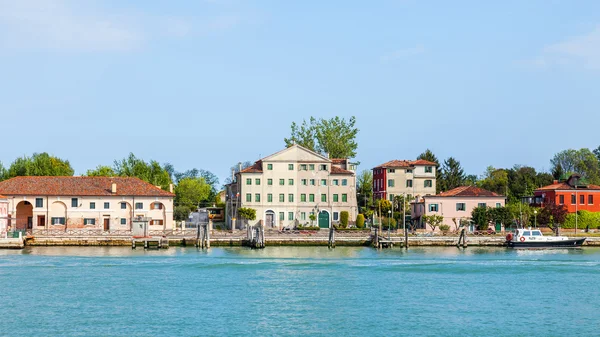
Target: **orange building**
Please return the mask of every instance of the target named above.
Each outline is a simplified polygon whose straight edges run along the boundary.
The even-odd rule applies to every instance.
[[[555,181],[550,185],[542,187],[534,191],[535,199],[535,203],[543,207],[545,204],[552,203],[559,205],[565,205],[569,213],[574,213],[579,210],[586,210],[592,212],[600,212],[600,186],[597,185],[585,184],[581,181],[581,177],[577,174],[573,174],[564,182]]]

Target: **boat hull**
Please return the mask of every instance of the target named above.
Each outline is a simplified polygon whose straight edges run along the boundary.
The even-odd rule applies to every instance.
[[[520,242],[508,241],[506,245],[510,248],[537,248],[542,249],[555,248],[559,248],[563,249],[568,248],[581,248],[586,239],[585,237],[581,239],[575,239],[556,241],[530,241]]]

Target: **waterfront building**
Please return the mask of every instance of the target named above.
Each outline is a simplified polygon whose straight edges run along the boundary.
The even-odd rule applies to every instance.
[[[546,204],[553,203],[557,205],[564,205],[567,209],[569,213],[574,213],[580,210],[586,210],[592,212],[600,212],[600,186],[586,183],[579,174],[573,174],[567,180],[563,181],[554,180],[552,184],[539,188],[534,191],[534,196],[533,205],[542,207]]]
[[[243,207],[255,209],[257,214],[254,223],[262,223],[267,228],[292,228],[298,225],[313,225],[325,228],[339,222],[341,211],[349,212],[349,221],[353,223],[357,215],[356,184],[356,166],[347,159],[332,159],[298,145],[293,145],[288,148],[259,160],[252,165],[235,174],[233,183],[227,186],[227,224],[232,227],[232,220],[237,219],[237,223],[233,222],[233,227],[240,228],[242,224],[237,213],[238,209]],[[310,220],[312,213],[316,217],[315,221]]]
[[[5,196],[1,195],[0,196],[0,238],[4,237],[5,234],[7,230],[8,222],[8,200]]]
[[[423,221],[423,215],[439,215],[443,216],[443,224],[447,225],[453,230],[457,230],[462,220],[470,220],[473,209],[477,207],[504,207],[506,198],[493,192],[473,186],[462,186],[451,190],[434,195],[425,196],[411,203],[411,220],[418,223],[418,228],[432,230],[430,226]],[[499,231],[503,230],[503,224],[497,223],[494,230]]]
[[[20,176],[0,182],[0,193],[8,198],[8,215],[15,220],[11,225],[16,229],[63,229],[70,228],[101,229],[106,231],[123,230],[131,230],[132,219],[139,217],[150,218],[149,230],[168,230],[173,228],[173,200],[172,185],[170,192],[133,177],[31,177]]]
[[[437,164],[433,162],[422,160],[409,161],[407,160],[392,160],[373,168],[373,194],[374,200],[383,199],[393,200],[395,196],[405,194],[412,197],[431,195],[436,194],[436,176]]]

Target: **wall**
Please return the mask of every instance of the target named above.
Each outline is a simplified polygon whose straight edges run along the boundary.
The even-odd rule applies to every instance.
[[[560,205],[560,195],[564,196],[564,204],[567,208],[569,213],[574,213],[578,210],[585,210],[593,212],[600,212],[600,191],[596,190],[578,189],[577,191],[573,190],[553,191],[536,191],[534,196],[541,196],[545,193],[545,202],[553,201],[555,204]],[[571,203],[571,198],[572,194],[576,196],[577,205]],[[588,195],[593,195],[593,203],[589,204],[588,199]],[[584,195],[584,203],[581,203],[580,197]]]
[[[452,219],[456,219],[457,225],[461,219],[470,219],[471,217],[472,210],[477,207],[479,203],[486,203],[487,207],[495,208],[499,202],[501,207],[505,207],[505,199],[503,196],[495,197],[442,197],[430,196],[424,198],[424,203],[420,203],[415,205],[423,205],[422,209],[422,213],[426,215],[442,215],[444,218],[443,224],[450,226],[451,230],[456,229],[456,225]],[[465,203],[465,211],[456,211],[456,203]],[[429,211],[431,204],[438,204],[438,212]],[[417,210],[417,212],[414,216],[416,217],[421,211]],[[431,226],[427,225],[426,229],[431,230]]]
[[[5,199],[0,199],[0,233],[6,231],[8,224],[8,218],[7,220],[8,215],[9,201]]]

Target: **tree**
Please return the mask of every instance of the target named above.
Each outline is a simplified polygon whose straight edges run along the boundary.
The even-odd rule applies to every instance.
[[[465,180],[465,176],[464,171],[461,166],[459,161],[450,156],[449,158],[445,160],[442,168],[441,179],[442,180],[437,183],[441,185],[441,189],[447,191],[463,185]]]
[[[93,170],[88,170],[85,175],[89,177],[112,177],[116,176],[116,174],[112,168],[108,166],[99,165]]]
[[[179,206],[185,206],[191,209],[196,209],[201,201],[207,200],[210,195],[210,191],[211,187],[205,182],[204,178],[183,178],[178,183],[175,188],[175,204]]]
[[[356,227],[360,229],[364,228],[365,226],[365,216],[362,214],[358,214],[356,220]]]
[[[437,158],[430,149],[426,149],[426,151],[420,154],[417,158],[419,160],[424,160],[436,163],[436,193],[440,193],[442,186],[442,180],[441,171],[439,168],[439,164],[440,164]]]
[[[317,218],[315,214],[313,213],[312,212],[309,216],[309,218],[311,221],[311,226],[315,225],[314,224],[314,222]]]
[[[369,208],[373,203],[372,199],[373,193],[372,189],[373,185],[373,176],[371,170],[364,170],[357,176],[357,188],[356,186],[357,194],[357,198],[359,205],[358,205],[364,213],[365,210],[361,208]]]
[[[464,185],[469,186],[477,186],[478,179],[477,175],[476,175],[471,174],[466,176],[464,181]]]
[[[187,220],[191,211],[190,207],[186,206],[175,206],[174,209],[174,219],[177,221],[183,221]]]
[[[7,171],[6,169],[3,165],[1,161],[0,163],[0,181],[4,180],[4,178],[5,180],[7,175]]]
[[[508,179],[508,189],[509,191],[507,196],[510,201],[519,201],[524,196],[529,196],[533,195],[535,189],[539,187],[537,180],[538,175],[535,169],[531,167],[515,165],[512,169],[506,170]]]
[[[499,194],[507,196],[508,192],[508,172],[504,169],[496,169],[490,165],[486,170],[483,179],[479,181],[479,187]]]
[[[495,208],[490,208],[489,210],[492,222],[498,222],[504,225],[505,228],[512,222],[513,218],[511,213],[509,209],[505,207],[499,207]]]
[[[131,152],[129,156],[121,160],[114,160],[113,170],[117,176],[126,177],[136,177],[153,185],[158,186],[165,190],[168,190],[169,186],[172,182],[169,172],[157,162],[153,160],[147,163],[143,160],[138,158]]]
[[[443,216],[433,214],[435,215],[425,215],[424,214],[423,219],[432,229],[432,231],[435,231],[436,228],[442,224],[444,219]]]
[[[378,199],[376,202],[375,207],[377,212],[381,214],[378,214],[383,217],[387,217],[388,211],[390,211],[392,207],[392,205],[390,201],[386,199]]]
[[[73,176],[74,171],[68,160],[64,160],[57,157],[52,156],[47,153],[35,153],[30,157],[25,156],[16,159],[11,165],[4,176],[6,179],[18,176]]]
[[[593,184],[600,184],[600,162],[596,154],[586,148],[583,148],[579,150],[570,149],[562,151],[556,154],[551,161],[553,168],[553,172],[562,172],[568,176],[574,173],[578,173],[590,183]]]
[[[473,221],[477,226],[479,230],[487,230],[489,226],[491,220],[491,213],[488,209],[487,207],[477,207],[472,210],[471,217]]]
[[[256,210],[251,208],[239,208],[238,210],[238,214],[240,218],[245,220],[245,224],[248,225],[248,220],[253,221],[256,219]]]
[[[396,195],[395,197],[394,195],[393,206],[395,210],[397,210],[398,213],[403,214],[410,215],[411,213],[410,202],[414,200],[414,196],[408,195],[405,200],[404,195]]]
[[[348,226],[349,220],[349,215],[348,211],[341,211],[340,214],[340,225],[342,228],[346,228]]]
[[[177,185],[182,179],[189,178],[203,178],[206,184],[210,185],[210,192],[206,199],[200,200],[203,202],[207,202],[214,203],[215,198],[218,192],[219,181],[218,177],[211,172],[206,170],[198,169],[194,168],[190,170],[183,172],[177,172],[167,166],[171,164],[165,164],[165,170],[172,170],[170,174],[174,179],[174,181]]]
[[[249,161],[244,161],[246,162],[239,162],[238,164],[231,166],[230,171],[232,175],[231,177],[227,177],[224,182],[224,186],[232,183],[234,178],[233,177],[242,170],[243,170],[253,165],[253,163]]]
[[[597,147],[597,148],[593,150],[594,155],[597,157],[598,161],[600,161],[600,146]]]
[[[355,127],[356,119],[353,115],[349,120],[337,116],[330,119],[324,119],[322,118],[318,120],[313,117],[310,118],[308,124],[305,119],[300,127],[293,121],[291,128],[291,137],[284,139],[287,147],[297,144],[319,153],[323,154],[327,154],[332,158],[354,158],[356,155],[356,150],[358,146],[356,139],[359,130]]]

